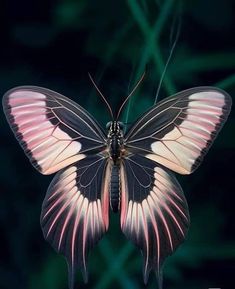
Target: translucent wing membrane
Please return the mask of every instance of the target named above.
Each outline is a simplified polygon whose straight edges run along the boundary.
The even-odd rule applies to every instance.
[[[188,229],[189,223],[188,206],[180,186],[174,177],[168,170],[164,169],[159,165],[148,159],[142,156],[132,155],[122,161],[121,170],[121,227],[124,233],[135,245],[141,249],[144,259],[144,263],[143,270],[145,283],[147,282],[149,273],[152,269],[157,273],[159,284],[159,288],[161,288],[161,267],[165,258],[173,252],[185,238]]]
[[[42,207],[41,220],[41,224],[44,236],[58,252],[62,253],[66,257],[69,268],[69,279],[70,289],[73,288],[74,280],[74,275],[77,268],[82,270],[85,282],[87,279],[87,258],[89,250],[96,244],[108,228],[109,216],[109,194],[110,170],[109,163],[102,156],[94,155],[86,158],[82,160],[77,164],[72,165],[58,173],[54,178],[48,190]]]
[[[105,135],[95,120],[91,117],[87,111],[71,100],[55,92],[44,88],[27,86],[11,89],[4,95],[3,102],[4,110],[8,121],[16,137],[19,141],[25,152],[34,166],[43,174],[51,174],[85,157],[86,152],[94,151],[94,153],[103,149],[105,140]]]
[[[141,154],[154,161],[176,172],[183,174],[188,174],[195,170],[201,162],[213,141],[226,120],[230,111],[231,103],[231,98],[227,93],[219,89],[208,87],[199,87],[197,88],[189,89],[175,95],[175,96],[166,98],[148,111],[131,127],[125,138],[125,143],[128,151]]]

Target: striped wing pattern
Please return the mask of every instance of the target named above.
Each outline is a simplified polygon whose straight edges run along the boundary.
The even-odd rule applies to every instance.
[[[74,276],[77,268],[81,269],[83,274],[84,280],[87,281],[87,257],[89,252],[102,236],[108,228],[109,216],[109,197],[110,169],[109,164],[106,159],[98,155],[86,157],[78,163],[70,166],[57,173],[48,189],[45,199],[42,206],[41,221],[42,230],[45,238],[58,252],[63,254],[67,259],[69,270],[69,283],[70,289],[72,289],[74,284]]]
[[[57,93],[47,89],[39,87],[27,86],[15,88],[7,92],[3,98],[3,106],[8,121],[14,133],[33,165],[43,174],[51,174],[85,157],[86,152],[92,151],[96,152],[104,148],[105,135],[95,120],[90,116],[88,112],[71,100]]]
[[[48,189],[42,208],[41,223],[44,236],[57,251],[65,255],[69,268],[69,283],[70,289],[74,288],[74,275],[77,268],[82,270],[85,282],[87,278],[87,259],[89,251],[99,240],[108,228],[109,220],[109,194],[112,165],[107,153],[107,137],[103,130],[90,114],[76,103],[61,95],[48,89],[31,86],[21,86],[8,91],[3,98],[3,107],[8,121],[15,135],[34,167],[43,174],[57,173]],[[181,188],[170,170],[182,174],[189,174],[197,168],[228,117],[231,105],[231,100],[228,94],[219,89],[208,87],[198,87],[181,92],[160,102],[144,114],[128,131],[124,137],[124,153],[120,161],[121,209],[121,229],[128,238],[141,249],[144,259],[143,273],[146,284],[150,271],[154,270],[158,276],[159,288],[161,288],[161,267],[166,257],[171,254],[185,238],[189,224],[188,206]]]
[[[66,257],[69,268],[69,285],[72,289],[74,284],[74,276],[76,268],[81,268],[85,282],[87,279],[87,273],[86,264],[89,251],[98,241],[107,229],[109,220],[109,199],[110,165],[105,157],[100,154],[106,147],[106,136],[102,129],[88,112],[71,100],[55,92],[41,87],[24,86],[15,88],[7,92],[3,98],[3,107],[8,121],[15,135],[34,167],[44,174],[49,174],[59,171],[54,178],[48,190],[42,207],[41,224],[44,236],[55,249]]]
[[[130,152],[143,154],[148,158],[180,174],[189,174],[195,170],[199,165],[219,131],[225,122],[230,111],[231,103],[231,98],[227,93],[219,89],[210,87],[199,87],[197,88],[189,89],[175,95],[175,96],[166,98],[148,111],[130,129],[125,138],[125,143],[127,148]]]
[[[121,227],[126,237],[132,241],[135,245],[141,249],[144,260],[143,270],[145,283],[147,283],[149,272],[153,269],[158,276],[159,288],[161,288],[161,266],[165,258],[173,252],[185,238],[189,224],[188,206],[181,188],[174,176],[166,169],[150,160],[138,155],[131,155],[122,161],[121,170]]]

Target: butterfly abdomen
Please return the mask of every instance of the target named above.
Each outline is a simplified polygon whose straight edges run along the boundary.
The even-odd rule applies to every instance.
[[[114,164],[112,168],[111,180],[110,185],[110,205],[114,213],[119,211],[120,203],[120,180],[119,169],[119,165]]]

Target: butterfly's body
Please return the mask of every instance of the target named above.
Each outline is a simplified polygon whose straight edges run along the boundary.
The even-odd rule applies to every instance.
[[[51,174],[57,172],[49,187],[42,206],[41,223],[44,236],[57,251],[65,255],[69,268],[69,287],[73,288],[75,271],[79,267],[87,280],[87,254],[109,228],[109,206],[115,212],[119,211],[121,228],[124,234],[142,251],[144,262],[143,270],[145,284],[148,279],[149,271],[154,270],[159,278],[159,288],[161,288],[161,267],[166,257],[172,254],[185,238],[189,227],[189,216],[187,202],[180,186],[171,171],[182,174],[190,174],[198,167],[213,141],[226,120],[230,111],[231,99],[227,93],[219,89],[211,87],[199,87],[186,90],[163,100],[151,108],[124,133],[122,124],[116,119],[107,124],[108,134],[89,113],[76,103],[60,94],[44,88],[31,86],[23,86],[8,91],[3,98],[4,113],[16,137],[35,168],[43,174]]]
[[[109,121],[106,126],[108,130],[107,146],[108,148],[109,153],[109,157],[111,161],[111,169],[110,190],[109,189],[110,197],[110,206],[113,212],[118,212],[120,208],[120,164],[122,156],[123,150],[124,152],[123,139],[123,129],[122,131],[123,126],[121,122],[115,121]]]

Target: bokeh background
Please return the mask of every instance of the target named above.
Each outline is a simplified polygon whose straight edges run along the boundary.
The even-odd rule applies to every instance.
[[[161,0],[98,1],[54,0],[43,1],[9,0],[1,1],[0,18],[0,94],[15,86],[31,84],[46,87],[59,92],[75,100],[92,114],[104,125],[109,119],[109,114],[86,74],[91,73],[115,111],[146,68],[146,77],[133,97],[122,119],[127,122],[133,121],[153,104],[162,74],[171,51],[175,48],[165,74],[158,98],[161,99],[183,89],[204,85],[211,85],[223,88],[234,97],[235,93],[235,2],[226,0],[197,0],[193,1]],[[234,110],[201,166],[192,176],[177,176],[183,188],[189,204],[191,219],[191,226],[187,239],[174,255],[166,260],[164,274],[164,289],[178,289],[235,288],[234,274],[235,269],[234,218],[235,115]],[[44,241],[40,227],[39,220],[42,201],[52,176],[42,176],[31,166],[14,137],[1,110],[0,119],[0,289],[67,289],[67,270],[64,258],[56,254],[48,243]],[[147,287],[142,282],[142,262],[140,253],[124,238],[119,227],[119,217],[112,215],[109,232],[92,252],[89,259],[89,283],[84,286],[80,272],[77,276],[77,288],[102,289],[116,288],[125,289],[156,288],[155,276],[151,276]]]

